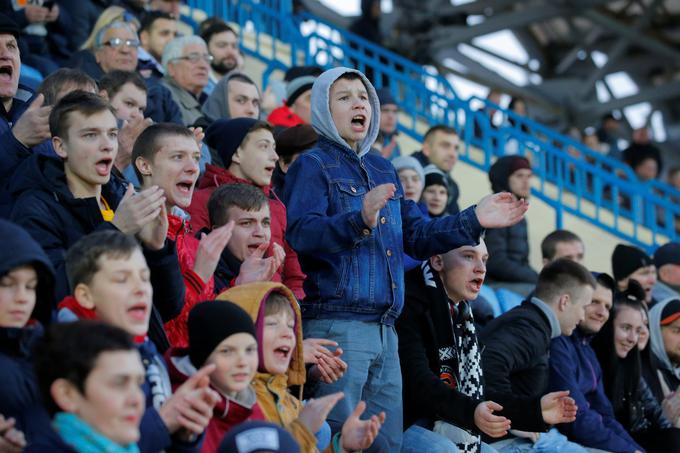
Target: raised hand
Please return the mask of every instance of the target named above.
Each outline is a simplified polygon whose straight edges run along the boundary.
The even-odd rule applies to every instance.
[[[573,422],[576,418],[576,414],[578,408],[573,398],[569,397],[569,391],[559,391],[546,394],[541,399],[541,408],[543,419],[547,424],[551,424],[568,423]]]
[[[202,127],[189,127],[189,130],[193,133],[195,141],[199,147],[199,149],[202,145],[203,140],[205,136],[205,133]]]
[[[116,156],[114,164],[118,170],[122,172],[131,162],[131,156],[134,144],[137,139],[142,132],[154,122],[149,118],[137,117],[132,119],[124,121],[122,126],[119,131],[118,136],[118,152]]]
[[[112,223],[117,229],[126,234],[134,235],[140,232],[143,226],[144,226],[158,217],[166,201],[163,190],[156,186],[151,187],[136,194],[133,186],[129,184],[124,196],[116,210]]]
[[[486,401],[477,405],[474,414],[474,423],[480,430],[489,436],[495,438],[502,437],[506,435],[511,425],[511,421],[505,417],[492,414],[495,412],[503,410],[502,406],[492,401]]]
[[[300,412],[297,420],[302,423],[311,433],[315,433],[319,431],[329,413],[337,403],[337,402],[345,396],[342,392],[338,392],[316,399],[309,399]]]
[[[196,274],[206,283],[214,273],[220,259],[222,253],[231,238],[235,222],[231,221],[220,227],[216,228],[208,234],[202,233],[200,242],[197,251],[193,269]]]
[[[15,428],[15,419],[11,418],[5,419],[1,413],[0,416],[0,452],[7,453],[21,453],[27,444],[23,433]]]
[[[485,228],[501,228],[510,226],[520,221],[528,209],[528,204],[524,199],[518,200],[511,194],[507,192],[502,192],[484,197],[475,208],[475,212],[481,226]]]
[[[25,112],[19,118],[12,129],[12,132],[15,138],[26,147],[31,147],[39,144],[51,138],[49,123],[49,118],[52,108],[51,106],[44,106],[44,95],[39,94],[33,101]]]
[[[159,214],[149,222],[143,226],[137,236],[146,247],[152,250],[159,250],[164,247],[169,226],[166,204],[162,203]]]
[[[253,282],[270,281],[271,279],[283,262],[285,258],[285,251],[280,245],[274,243],[272,256],[267,258],[262,258],[268,247],[268,243],[263,243],[249,256],[245,259],[241,265],[239,274],[234,282],[238,285]]]
[[[49,14],[50,10],[46,8],[41,6],[29,4],[25,6],[24,11],[26,19],[29,23],[39,23],[46,22]]]
[[[213,407],[219,400],[219,395],[209,387],[209,376],[215,369],[215,365],[211,364],[202,368],[175,391],[173,395],[159,408],[159,414],[170,433],[174,433],[183,430],[194,435],[200,435],[205,429],[212,417]]]
[[[364,196],[361,213],[363,221],[368,227],[373,228],[377,227],[378,218],[380,210],[385,206],[387,202],[396,193],[396,186],[391,183],[386,183],[375,187]]]
[[[364,450],[370,447],[374,441],[384,422],[386,417],[384,411],[377,415],[372,416],[367,420],[361,420],[360,417],[366,409],[366,402],[360,401],[355,408],[353,412],[347,419],[342,428],[340,441],[343,450],[348,451]]]

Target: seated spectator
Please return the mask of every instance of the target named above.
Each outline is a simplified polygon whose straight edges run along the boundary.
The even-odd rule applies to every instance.
[[[169,321],[179,312],[184,294],[182,285],[176,283],[179,270],[174,244],[165,240],[167,223],[162,190],[155,188],[133,195],[133,186],[126,187],[116,178],[110,175],[116,155],[118,127],[110,106],[104,99],[91,93],[75,92],[64,97],[53,109],[50,115],[50,128],[52,132],[54,148],[60,159],[39,155],[30,159],[13,179],[13,192],[17,199],[11,217],[21,226],[44,248],[56,271],[55,297],[57,302],[71,293],[66,276],[64,257],[67,249],[83,236],[98,230],[114,230],[137,235],[143,246],[153,270],[153,279],[169,279],[158,286],[154,300],[163,318]]]
[[[598,334],[609,318],[616,286],[613,278],[606,274],[602,273],[595,276],[597,284],[590,303],[585,308],[585,316],[570,336],[560,336],[551,340],[550,351],[550,373],[549,384],[551,390],[567,389],[578,407],[576,419],[573,423],[559,425],[558,429],[572,441],[587,447],[612,452],[629,452],[642,451],[623,426],[616,419],[612,405],[605,390],[602,369],[591,344],[593,337]]]
[[[14,428],[22,433],[29,442],[46,427],[39,419],[41,401],[33,368],[33,344],[42,336],[43,330],[41,324],[46,325],[52,320],[52,293],[54,274],[50,261],[40,247],[24,230],[8,221],[0,220],[0,233],[6,242],[0,253],[0,378],[4,384],[0,388],[0,413],[3,417],[3,422],[10,418],[14,420]]]
[[[380,102],[380,131],[382,134],[382,146],[381,155],[388,160],[392,160],[402,154],[396,138],[399,133],[397,128],[399,108],[395,100],[387,86],[377,90],[377,94]]]
[[[217,453],[253,453],[252,448],[261,448],[276,453],[300,453],[300,447],[292,436],[286,431],[273,423],[265,422],[250,421],[241,424],[230,431],[224,438]]]
[[[229,184],[217,188],[211,195],[207,205],[213,232],[233,223],[233,233],[221,253],[214,275],[216,295],[235,285],[256,281],[270,281],[275,275],[282,263],[285,253],[280,245],[274,243],[272,256],[264,258],[265,252],[269,249],[271,240],[271,229],[270,206],[264,193],[254,186],[245,184]]]
[[[423,168],[418,160],[411,156],[401,156],[392,160],[392,164],[395,168],[398,174],[399,180],[404,191],[404,197],[416,203],[420,203],[425,183],[425,173]],[[421,208],[427,206],[420,204]],[[423,215],[427,211],[423,209]]]
[[[432,218],[444,217],[450,215],[447,211],[448,201],[448,188],[446,175],[435,166],[431,164],[424,168],[425,179],[422,194],[422,200],[427,207],[428,214]]]
[[[139,31],[140,46],[138,49],[138,56],[137,71],[145,78],[153,77],[159,79],[163,77],[164,73],[164,69],[161,63],[163,52],[168,43],[174,39],[177,35],[177,20],[165,12],[151,11],[144,15]]]
[[[277,244],[285,250],[285,258],[283,267],[277,271],[275,279],[284,283],[300,298],[304,297],[302,286],[304,279],[296,254],[290,247],[285,239],[287,219],[285,206],[271,190],[271,179],[278,157],[274,149],[275,145],[271,126],[267,123],[248,118],[240,118],[229,120],[218,120],[206,130],[206,143],[217,150],[226,167],[222,168],[212,165],[207,166],[206,171],[187,211],[191,216],[191,225],[195,231],[210,227],[208,208],[208,200],[213,191],[220,185],[242,183],[252,185],[261,189],[268,198],[271,217],[272,245]],[[271,247],[269,255],[273,255]]]
[[[647,255],[644,251],[636,247],[623,244],[618,244],[615,248],[612,255],[612,262],[613,276],[617,284],[618,290],[623,291],[628,287],[628,282],[632,279],[637,281],[645,291],[646,295],[645,302],[650,309],[656,302],[652,295],[652,291],[657,281],[657,272],[651,257]]]
[[[164,325],[171,344],[177,347],[186,347],[188,341],[187,334],[187,319],[192,307],[200,301],[213,299],[213,276],[221,253],[232,235],[232,225],[227,225],[201,237],[200,242],[190,231],[189,226],[182,217],[173,213],[186,208],[190,205],[199,172],[198,163],[200,152],[194,134],[188,128],[170,123],[159,123],[151,126],[142,133],[136,141],[132,153],[134,164],[134,170],[141,182],[141,190],[157,187],[162,190],[165,200],[165,208],[168,213],[168,223],[167,240],[173,242],[176,248],[185,289],[184,303],[180,314]]]
[[[421,164],[424,167],[431,164],[435,165],[441,172],[445,174],[448,190],[448,205],[446,210],[450,214],[455,214],[459,212],[458,202],[459,194],[459,189],[457,184],[451,176],[451,172],[458,159],[458,148],[460,141],[457,132],[453,128],[443,125],[435,125],[428,130],[424,137],[422,151],[415,152],[413,155]]]
[[[529,265],[529,253],[528,230],[526,219],[522,219],[519,223],[507,228],[488,230],[486,236],[486,241],[490,256],[487,266],[487,273],[490,286],[507,288],[525,296],[531,291],[537,280],[537,272]],[[529,162],[526,158],[518,156],[506,156],[498,159],[491,167],[489,174],[493,193],[508,191],[512,193],[519,199],[527,199],[530,195],[532,170]]]
[[[680,167],[676,167],[672,168],[668,171],[667,180],[668,184],[677,190],[680,190]]]
[[[144,115],[147,105],[147,87],[141,76],[135,72],[113,70],[105,75],[100,82],[101,95],[107,98],[121,126],[118,137],[119,144],[113,170],[119,177],[124,178],[136,186],[140,185],[134,170],[131,157],[133,145],[143,130],[153,122],[149,119],[145,119]]]
[[[284,105],[273,110],[267,118],[267,121],[274,126],[291,127],[300,124],[311,124],[311,97],[312,87],[318,75],[303,74],[288,81],[286,87],[286,99]]]
[[[206,365],[214,365],[214,370],[210,375],[210,387],[219,395],[219,399],[213,410],[212,417],[206,429],[205,438],[200,452],[211,453],[216,451],[226,433],[241,423],[250,420],[265,420],[265,416],[257,403],[257,396],[251,384],[258,369],[258,348],[255,329],[250,315],[237,305],[227,301],[201,302],[192,308],[188,320],[188,338],[187,347],[170,349],[165,355],[173,388],[177,388]]]
[[[490,322],[482,332],[480,337],[483,347],[481,355],[485,382],[485,397],[498,403],[504,408],[498,414],[511,419],[514,438],[496,446],[498,450],[524,444],[531,445],[538,437],[537,433],[546,431],[550,424],[573,422],[576,416],[577,409],[573,399],[567,396],[569,392],[562,388],[557,392],[546,394],[549,383],[549,356],[551,340],[562,335],[570,336],[580,321],[584,319],[584,308],[591,302],[596,283],[591,274],[582,266],[567,259],[558,259],[544,267],[539,275],[534,297]]]
[[[183,36],[187,36],[192,35],[198,32],[198,25],[194,19],[190,15],[182,14],[180,8],[180,0],[149,0],[148,5],[148,9],[151,11],[158,11],[166,13],[178,20],[178,35]]]
[[[648,144],[640,144],[634,143],[623,151],[623,160],[631,167],[638,178],[641,182],[645,182],[656,179],[663,170],[660,150],[656,146]]]
[[[237,286],[221,294],[218,299],[232,301],[246,311],[255,323],[258,343],[258,356],[262,358],[253,384],[257,394],[257,401],[264,413],[266,419],[279,424],[291,433],[304,451],[315,452],[316,440],[313,433],[318,432],[331,408],[343,397],[342,393],[337,393],[309,401],[304,405],[287,390],[290,385],[303,385],[305,381],[304,355],[302,336],[302,322],[299,306],[292,292],[280,283],[261,282]],[[362,450],[371,446],[385,419],[385,414],[381,413],[363,421],[359,419],[367,406],[361,401],[333,439],[333,451]]]
[[[206,43],[208,47],[208,51],[213,57],[211,65],[209,82],[205,89],[206,94],[210,95],[219,81],[230,72],[236,69],[239,65],[240,54],[239,49],[239,40],[238,35],[232,27],[223,22],[217,22],[204,29],[201,33],[201,37]]]
[[[144,366],[130,334],[115,326],[89,321],[83,321],[64,325],[54,324],[47,332],[35,350],[35,367],[41,392],[47,408],[53,419],[53,432],[43,431],[42,438],[31,444],[25,451],[29,452],[114,451],[140,451],[135,444],[145,435],[144,430],[149,428],[143,421],[145,395],[141,387],[144,382]]]
[[[179,107],[182,115],[182,121],[184,125],[189,126],[193,125],[203,118],[201,107],[207,96],[203,91],[208,83],[210,64],[213,58],[208,52],[205,42],[199,36],[186,36],[173,39],[167,44],[164,51],[162,61],[165,72],[163,83],[171,92],[173,98]]]
[[[119,232],[106,231],[94,233],[81,239],[68,252],[66,258],[69,279],[74,295],[60,304],[59,319],[63,321],[72,321],[76,319],[95,319],[122,329],[134,337],[144,365],[143,387],[146,409],[141,421],[141,438],[138,443],[141,451],[160,451],[169,448],[196,448],[202,440],[200,436],[208,423],[218,396],[208,385],[204,378],[214,370],[213,366],[204,367],[173,393],[171,388],[166,365],[153,342],[148,337],[151,308],[152,287],[149,269],[139,246],[134,239]]]
[[[642,366],[644,378],[655,396],[658,402],[666,404],[671,402],[680,386],[680,326],[680,299],[674,299],[659,302],[649,310],[650,352],[648,360],[643,360]],[[669,413],[669,418],[677,423],[680,413],[676,407],[673,414]]]
[[[616,296],[610,318],[592,342],[603,372],[603,387],[613,407],[616,418],[638,443],[649,453],[664,453],[680,447],[680,430],[673,427],[663,414],[661,406],[652,393],[641,373],[640,354],[637,346],[640,333],[644,327],[642,314],[645,309],[645,292],[637,282],[630,281],[627,289]]]
[[[276,152],[279,156],[272,178],[273,191],[279,196],[283,196],[285,183],[285,176],[289,168],[301,154],[310,149],[315,145],[318,139],[318,135],[311,125],[297,125],[286,129],[275,136],[276,146]]]
[[[423,266],[406,273],[405,282],[406,287],[405,308],[396,324],[399,340],[399,354],[402,367],[405,429],[402,453],[420,452],[425,444],[435,451],[479,451],[481,440],[477,433],[482,432],[493,438],[505,436],[510,426],[510,420],[492,414],[502,407],[493,401],[485,401],[480,354],[471,305],[478,295],[485,276],[485,265],[488,255],[484,241],[476,246],[464,246],[433,257]]]
[[[557,259],[562,258],[569,259],[579,264],[583,264],[585,250],[583,242],[578,235],[568,230],[555,230],[546,236],[541,243],[541,248],[543,263],[545,265]]]
[[[658,301],[663,301],[671,298],[680,299],[680,242],[669,242],[658,248],[654,254],[654,263],[657,274],[657,280],[652,289],[652,299]]]
[[[84,58],[81,63],[75,66],[82,70],[98,81],[106,73],[113,70],[134,71],[137,66],[137,51],[139,43],[135,24],[118,20],[107,24],[96,34],[90,50],[94,61]]]
[[[260,103],[261,99],[261,95],[257,86],[249,76],[237,71],[233,71],[221,79],[220,79],[203,105],[202,110],[205,115],[210,122],[220,119],[240,118],[243,117],[256,119],[260,119],[261,108]]]
[[[600,142],[601,143],[606,146],[607,155],[618,160],[622,160],[621,146],[619,146],[619,142],[623,137],[623,126],[620,119],[615,117],[612,113],[607,113],[601,119],[600,125],[597,131],[597,136]]]
[[[479,110],[484,113],[486,118],[482,119],[478,119],[474,123],[474,137],[483,139],[484,129],[479,123],[486,123],[490,129],[497,129],[498,127],[495,117],[498,110],[496,106],[500,106],[503,93],[499,90],[495,88],[491,88],[488,93],[486,99],[487,103],[485,103],[483,109]],[[494,149],[496,145],[496,138],[492,136],[490,143]]]
[[[583,136],[582,140],[584,145],[590,149],[597,152],[597,153],[604,154],[607,152],[604,145],[600,141],[596,132],[593,128],[586,128],[583,132]]]

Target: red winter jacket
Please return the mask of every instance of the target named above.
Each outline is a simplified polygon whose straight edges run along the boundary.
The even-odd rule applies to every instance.
[[[285,239],[285,233],[287,224],[286,215],[286,209],[284,205],[271,190],[271,186],[260,187],[268,198],[271,218],[271,244],[267,254],[271,254],[271,246],[276,243],[283,247],[286,255],[284,263],[271,280],[284,283],[295,295],[300,300],[304,299],[303,283],[306,276],[301,269],[296,252],[291,248]],[[251,181],[238,178],[229,171],[217,166],[207,165],[205,173],[200,181],[199,189],[194,192],[191,204],[187,210],[191,217],[190,222],[194,231],[199,231],[204,228],[209,228],[210,224],[207,206],[210,196],[217,187],[224,184],[235,184],[240,183],[254,185]]]
[[[180,217],[168,214],[169,228],[166,238],[175,242],[178,258],[186,289],[184,305],[178,316],[164,325],[170,344],[175,347],[188,347],[187,319],[191,308],[199,302],[214,299],[214,282],[212,277],[205,283],[193,270],[199,244],[199,240],[190,233],[188,226]]]
[[[280,107],[275,109],[271,112],[267,118],[267,121],[274,126],[279,126],[290,127],[301,124],[305,124],[302,118],[289,109],[288,105],[284,105]]]

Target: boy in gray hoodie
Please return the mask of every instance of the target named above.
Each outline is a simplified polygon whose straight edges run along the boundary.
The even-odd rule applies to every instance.
[[[394,323],[403,306],[404,284],[403,251],[420,260],[465,245],[476,245],[484,229],[508,226],[520,221],[529,206],[508,193],[492,195],[456,215],[434,220],[425,219],[414,202],[406,199],[394,167],[385,159],[369,151],[379,132],[380,105],[375,90],[366,77],[357,70],[340,67],[323,72],[312,87],[312,125],[319,135],[318,145],[297,159],[287,174],[284,202],[288,208],[287,240],[298,253],[303,270],[308,276],[304,285],[306,297],[301,304],[304,337],[319,337],[334,340],[343,348],[349,371],[334,384],[320,384],[315,397],[343,390],[345,398],[337,404],[327,419],[332,426],[340,426],[361,399],[367,402],[367,416],[384,412],[388,415],[380,434],[388,444],[391,452],[400,450],[402,434],[402,411],[401,376]]]

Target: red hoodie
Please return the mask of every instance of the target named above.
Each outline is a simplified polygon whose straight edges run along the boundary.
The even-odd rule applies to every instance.
[[[165,329],[171,345],[177,347],[188,347],[188,340],[187,321],[190,310],[199,302],[214,299],[214,281],[212,277],[206,283],[193,271],[196,255],[200,241],[189,232],[188,227],[180,217],[168,214],[169,227],[167,235],[168,239],[175,242],[179,262],[185,285],[185,303],[179,315],[165,324]]]
[[[271,112],[267,118],[267,121],[274,126],[279,126],[290,127],[301,124],[305,124],[302,118],[292,111],[290,109],[286,104],[280,107],[275,109]]]
[[[205,431],[205,436],[200,453],[212,453],[216,452],[223,438],[228,431],[237,425],[246,421],[266,421],[266,417],[257,403],[255,391],[250,385],[246,390],[240,392],[236,399],[228,398],[215,389],[220,396],[220,400],[213,409],[213,415]],[[172,386],[173,392],[197,371],[188,358],[188,349],[172,348],[166,352],[165,359]]]
[[[284,263],[271,280],[284,283],[291,290],[300,301],[304,298],[303,284],[305,276],[301,269],[296,252],[290,247],[285,239],[285,233],[287,224],[286,215],[286,209],[284,205],[271,190],[271,186],[261,187],[269,201],[271,220],[271,243],[267,255],[271,255],[271,246],[276,243],[283,247],[286,254]],[[191,217],[190,222],[195,232],[210,226],[207,204],[211,195],[216,188],[224,184],[235,184],[240,183],[254,185],[251,181],[238,178],[226,169],[212,165],[207,165],[205,173],[200,181],[199,189],[194,192],[191,204],[187,210]]]

